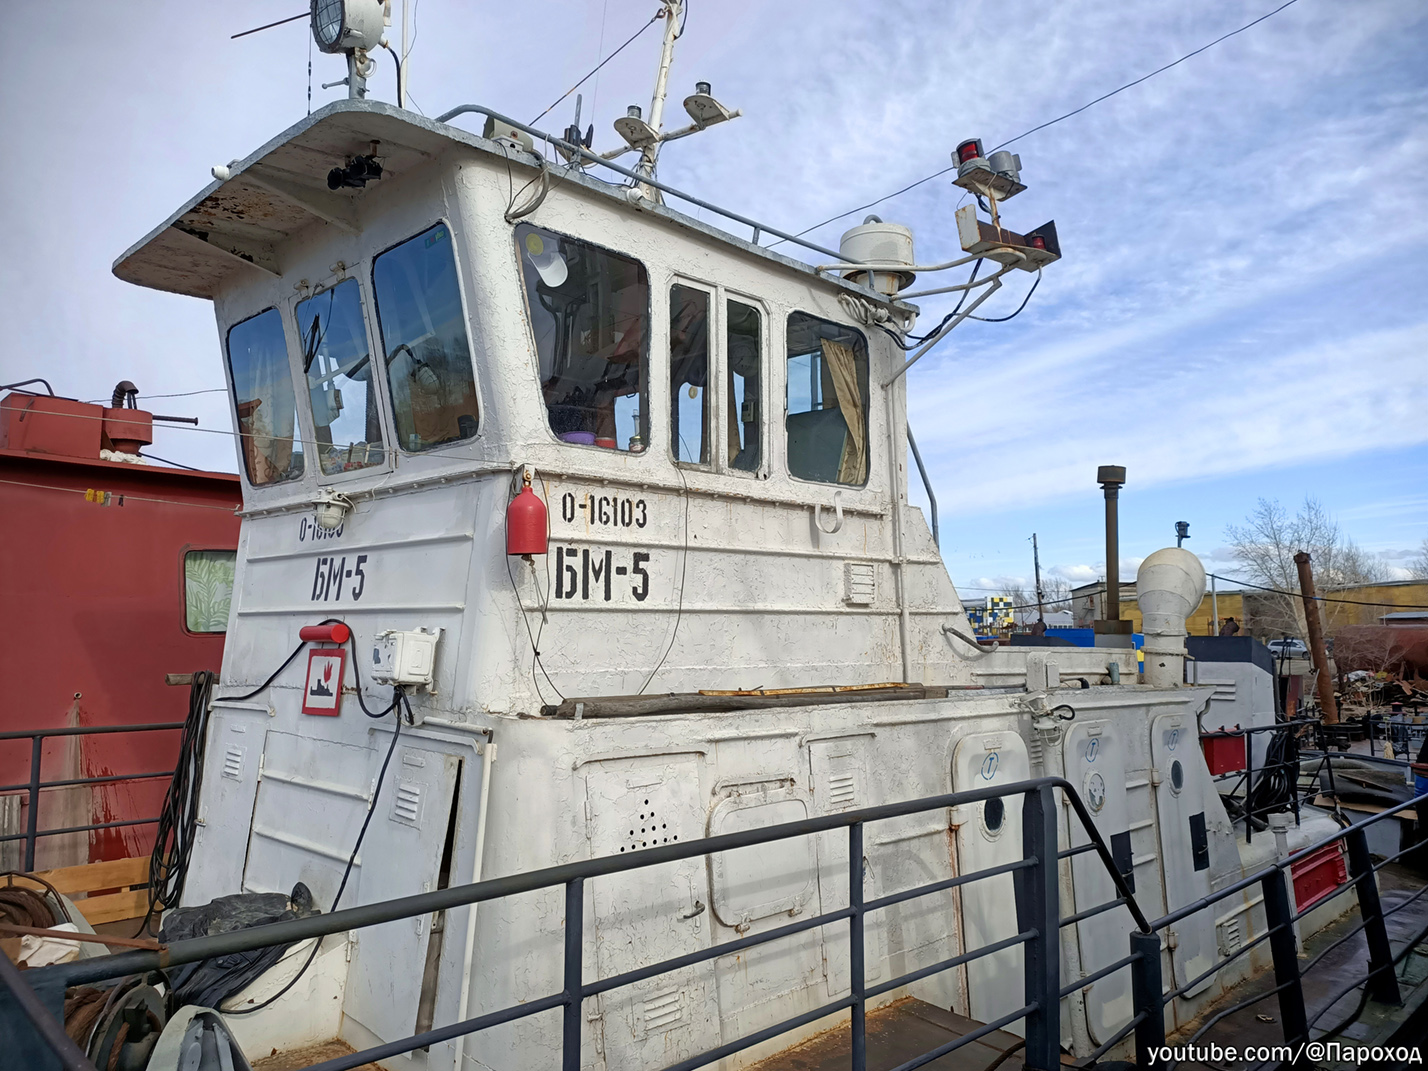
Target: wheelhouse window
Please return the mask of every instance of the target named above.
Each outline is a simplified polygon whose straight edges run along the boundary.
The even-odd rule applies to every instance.
[[[480,414],[450,229],[442,223],[376,257],[373,269],[374,290],[398,446],[412,453],[476,436]]]
[[[297,431],[297,411],[291,368],[281,316],[277,309],[269,309],[234,326],[228,333],[228,360],[239,430],[241,452],[250,483],[257,487],[299,478],[303,472],[303,455]]]
[[[802,313],[793,313],[788,318],[787,411],[786,422],[789,470],[793,476],[808,480],[857,486],[866,483],[868,471],[867,429],[869,369],[866,342],[862,334],[849,327]]]
[[[236,570],[236,550],[190,550],[185,552],[183,561],[184,579],[185,629],[194,633],[225,633],[228,621]]]
[[[670,290],[670,354],[671,454],[677,462],[706,465],[711,461],[709,386],[709,329],[710,297],[707,292],[692,287],[675,285]]]
[[[648,380],[649,288],[647,274],[641,263],[590,244],[521,223],[515,229],[516,252],[520,262],[550,430],[564,442],[638,453],[648,447]]]
[[[329,475],[382,463],[384,454],[381,427],[359,286],[351,278],[296,305],[302,362],[308,388],[316,440],[315,449],[323,473]]]
[[[758,308],[730,299],[726,308],[726,366],[727,448],[730,468],[755,473],[760,468],[762,416],[761,412],[762,318]]]

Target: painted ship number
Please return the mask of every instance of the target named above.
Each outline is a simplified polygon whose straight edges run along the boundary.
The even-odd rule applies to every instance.
[[[635,499],[612,496],[587,494],[578,500],[572,492],[564,492],[561,501],[562,519],[567,523],[574,523],[577,512],[584,513],[587,524],[618,528],[644,528],[648,522],[647,502],[642,498]]]
[[[559,600],[599,600],[610,603],[618,589],[614,578],[629,578],[631,593],[636,601],[644,601],[649,593],[649,574],[645,567],[651,557],[648,552],[632,552],[628,564],[615,561],[615,552],[608,549],[603,551],[556,546],[554,550],[556,567],[553,597]]]
[[[347,557],[319,557],[316,562],[311,598],[315,602],[339,602],[346,598],[356,601],[360,600],[365,589],[366,572],[364,567],[368,560],[368,555],[363,554],[351,559]]]

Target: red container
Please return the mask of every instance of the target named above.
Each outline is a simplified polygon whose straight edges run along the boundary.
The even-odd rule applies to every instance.
[[[1242,735],[1226,735],[1210,733],[1201,735],[1201,742],[1207,766],[1212,776],[1244,770],[1246,766],[1246,737]]]
[[[533,492],[528,482],[507,507],[507,555],[531,555],[547,553],[547,514],[545,504]]]
[[[1291,865],[1297,910],[1302,911],[1325,899],[1347,880],[1347,869],[1339,843],[1327,845]]]

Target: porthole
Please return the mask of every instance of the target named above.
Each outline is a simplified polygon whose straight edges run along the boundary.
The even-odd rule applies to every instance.
[[[1174,792],[1178,794],[1182,789],[1184,785],[1184,774],[1182,765],[1179,760],[1174,760],[1171,765],[1171,785]]]
[[[982,818],[984,827],[988,833],[994,836],[1000,833],[1005,819],[1005,804],[1001,797],[994,797],[985,801],[982,813]]]

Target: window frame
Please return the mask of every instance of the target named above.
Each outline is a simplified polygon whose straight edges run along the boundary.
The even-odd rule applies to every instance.
[[[767,301],[721,286],[718,288],[719,320],[717,355],[719,391],[716,408],[720,414],[728,414],[727,401],[722,395],[728,384],[728,303],[737,302],[756,310],[760,317],[760,379],[758,399],[759,465],[752,469],[734,468],[727,444],[727,429],[720,428],[717,469],[722,473],[740,478],[766,480],[771,470],[771,435],[768,417],[773,371],[771,356],[771,328],[773,320]]]
[[[653,455],[658,425],[653,411],[658,405],[657,385],[662,371],[656,366],[653,342],[656,328],[656,295],[662,291],[647,261],[635,255],[563,230],[537,224],[523,217],[508,228],[508,248],[513,258],[516,285],[520,295],[536,389],[536,409],[544,419],[541,427],[548,440],[561,447],[615,456],[641,462]],[[551,426],[548,407],[541,395],[540,353],[516,232],[522,223],[541,231],[588,246],[638,265],[644,273],[647,287],[646,327],[643,357],[645,368],[644,399],[646,441],[642,451],[636,453],[626,449],[611,450],[592,444],[574,443],[561,439]],[[674,276],[666,276],[670,285],[674,285]],[[668,315],[667,299],[662,310]],[[668,372],[667,360],[664,364],[664,374]],[[663,333],[667,344],[667,328]]]
[[[783,472],[789,479],[803,485],[849,491],[866,491],[873,487],[874,458],[873,453],[873,351],[867,334],[852,324],[817,314],[798,307],[786,308],[783,318],[781,374],[784,419],[782,441]],[[864,480],[857,484],[842,483],[836,480],[824,481],[813,479],[793,473],[789,460],[787,420],[790,414],[788,406],[788,368],[790,357],[788,335],[790,320],[796,316],[801,316],[851,332],[862,341],[867,372],[867,395],[864,400],[864,447],[866,466]]]
[[[395,467],[397,451],[408,460],[442,453],[470,444],[480,443],[485,437],[489,406],[482,390],[467,291],[468,280],[458,249],[458,231],[447,216],[441,215],[395,241],[367,255],[358,266],[360,270],[359,287],[371,298],[364,311],[375,358],[381,350],[382,382],[384,432],[387,436],[387,467]],[[412,451],[400,443],[395,423],[395,404],[390,395],[385,338],[382,334],[375,275],[378,259],[431,230],[438,226],[446,226],[450,240],[462,320],[465,326],[471,380],[477,407],[477,433],[468,438],[438,444],[424,450]],[[370,473],[384,471],[382,465],[356,471]],[[341,478],[351,474],[343,473],[332,478]]]
[[[188,611],[186,562],[188,554],[192,552],[228,552],[234,554],[234,582],[232,593],[236,597],[237,587],[238,546],[219,546],[200,543],[198,544],[185,544],[179,549],[178,560],[179,601],[179,625],[184,635],[199,638],[226,637],[227,623],[222,631],[196,631],[188,627]],[[233,617],[231,595],[229,617]]]
[[[371,263],[364,273],[360,262],[355,268],[328,277],[283,300],[285,329],[291,331],[289,360],[300,397],[307,403],[298,405],[299,418],[304,427],[305,464],[307,446],[312,445],[314,466],[310,473],[321,484],[341,483],[369,475],[391,472],[394,466],[395,442],[395,424],[387,389],[384,368],[380,385],[376,387],[378,417],[382,428],[384,453],[383,462],[349,471],[325,473],[315,455],[318,445],[307,377],[296,360],[302,351],[302,329],[297,314],[297,306],[321,295],[350,280],[357,284],[363,323],[375,372],[378,355],[379,326],[375,320],[375,290],[368,287],[365,277],[371,275]]]
[[[671,464],[689,471],[716,472],[727,471],[721,460],[721,450],[718,445],[722,439],[722,393],[724,319],[721,294],[722,288],[714,284],[671,273],[663,290],[665,309],[664,355],[662,379],[669,394],[669,405],[661,409],[662,416],[670,418],[667,455]],[[708,302],[706,333],[707,367],[704,405],[711,447],[708,461],[684,461],[679,458],[675,449],[672,413],[677,401],[674,395],[672,337],[673,290],[677,286],[704,294]]]
[[[228,409],[234,423],[234,432],[241,478],[248,489],[261,494],[271,493],[278,488],[299,486],[312,477],[307,450],[308,443],[314,441],[303,405],[299,404],[299,384],[295,375],[295,358],[290,315],[285,315],[285,307],[289,299],[283,298],[256,311],[232,321],[223,336],[223,369],[228,389]],[[236,329],[268,313],[277,312],[279,319],[286,353],[290,384],[294,394],[295,417],[294,426],[294,441],[302,448],[303,468],[299,474],[290,478],[261,483],[254,483],[244,450],[240,415],[237,409],[238,397],[232,364],[231,336]]]

